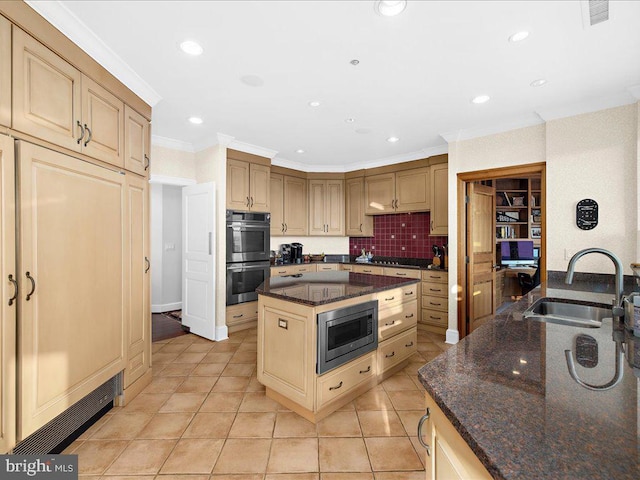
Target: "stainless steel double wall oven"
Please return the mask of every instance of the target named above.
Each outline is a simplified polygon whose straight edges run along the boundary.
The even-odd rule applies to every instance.
[[[270,263],[269,259],[270,245],[270,213],[246,212],[227,210],[226,215],[226,260],[227,264],[226,299],[226,305],[232,305],[257,300],[256,288],[270,276]]]

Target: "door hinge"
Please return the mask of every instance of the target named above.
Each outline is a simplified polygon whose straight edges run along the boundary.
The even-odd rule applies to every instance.
[[[469,256],[465,256],[465,263],[468,264],[469,264]]]
[[[465,204],[468,204],[470,202],[470,198],[469,195],[465,195]]]

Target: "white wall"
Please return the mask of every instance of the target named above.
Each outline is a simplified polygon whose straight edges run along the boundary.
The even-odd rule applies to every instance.
[[[299,237],[279,236],[277,237],[271,236],[271,250],[278,251],[281,244],[290,243],[299,243],[303,244],[303,254],[349,254],[349,237]]]
[[[163,210],[162,241],[163,245],[162,272],[163,289],[162,294],[162,304],[167,305],[167,310],[181,309],[182,303],[182,186],[163,185]]]
[[[151,312],[156,313],[162,311],[161,307],[163,295],[162,266],[162,256],[163,248],[162,233],[163,229],[162,224],[163,217],[162,213],[163,191],[163,184],[150,184],[150,214],[151,218],[150,223],[151,233],[150,237],[151,245]]]

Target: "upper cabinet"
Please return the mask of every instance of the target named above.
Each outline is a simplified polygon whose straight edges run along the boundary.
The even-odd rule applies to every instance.
[[[124,165],[126,169],[133,172],[144,176],[148,174],[150,166],[150,122],[144,117],[127,105],[125,105],[125,154]]]
[[[18,28],[13,28],[13,109],[12,128],[72,150],[76,151],[123,168],[124,132],[124,103],[36,40]]]
[[[232,155],[247,157],[251,155],[229,150],[229,157],[227,161],[227,199],[226,204],[228,209],[249,211],[270,212],[270,166],[260,163],[254,163],[247,160],[232,157]]]
[[[345,208],[344,193],[344,181],[339,179],[328,180],[314,179],[309,181],[309,235],[332,236],[344,236],[345,232],[344,217]]]
[[[354,237],[368,237],[373,236],[373,217],[365,214],[364,181],[364,177],[351,178],[346,180],[345,185],[346,200],[345,201],[345,232],[347,236]]]
[[[271,174],[270,187],[271,185],[270,200],[272,206],[271,225],[271,235],[275,236],[292,235],[308,235],[307,189],[307,179],[293,176],[278,174]]]
[[[430,202],[430,235],[448,235],[448,163],[433,165],[430,168],[430,185],[431,183],[430,193],[431,197]]]
[[[0,16],[0,125],[9,126],[11,122],[11,23],[3,17]]]
[[[429,166],[419,168],[375,175],[365,177],[365,213],[369,215],[423,211],[429,210],[430,206],[429,181]]]

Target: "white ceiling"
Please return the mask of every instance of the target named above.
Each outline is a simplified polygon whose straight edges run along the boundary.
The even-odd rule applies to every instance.
[[[153,106],[153,130],[155,142],[173,138],[174,144],[195,151],[217,143],[219,132],[247,145],[274,151],[273,163],[309,171],[347,171],[447,152],[447,141],[540,123],[548,119],[635,102],[640,96],[640,1],[610,1],[610,21],[586,27],[583,18],[586,1],[410,1],[402,15],[389,18],[375,14],[372,1],[91,1],[27,2]],[[188,58],[177,46],[184,39],[196,39],[204,48],[204,55]],[[509,43],[509,35],[527,29],[531,35],[520,43]],[[258,76],[263,86],[250,86],[240,81],[243,76]],[[484,105],[471,104],[471,98],[484,93],[492,98]],[[191,116],[203,117],[204,123],[196,127],[186,120]],[[543,77],[549,83],[535,89],[529,83]],[[322,103],[314,109],[307,105],[313,99]],[[392,144],[385,139],[395,135],[401,140]],[[354,58],[361,62],[355,67],[349,63]]]

